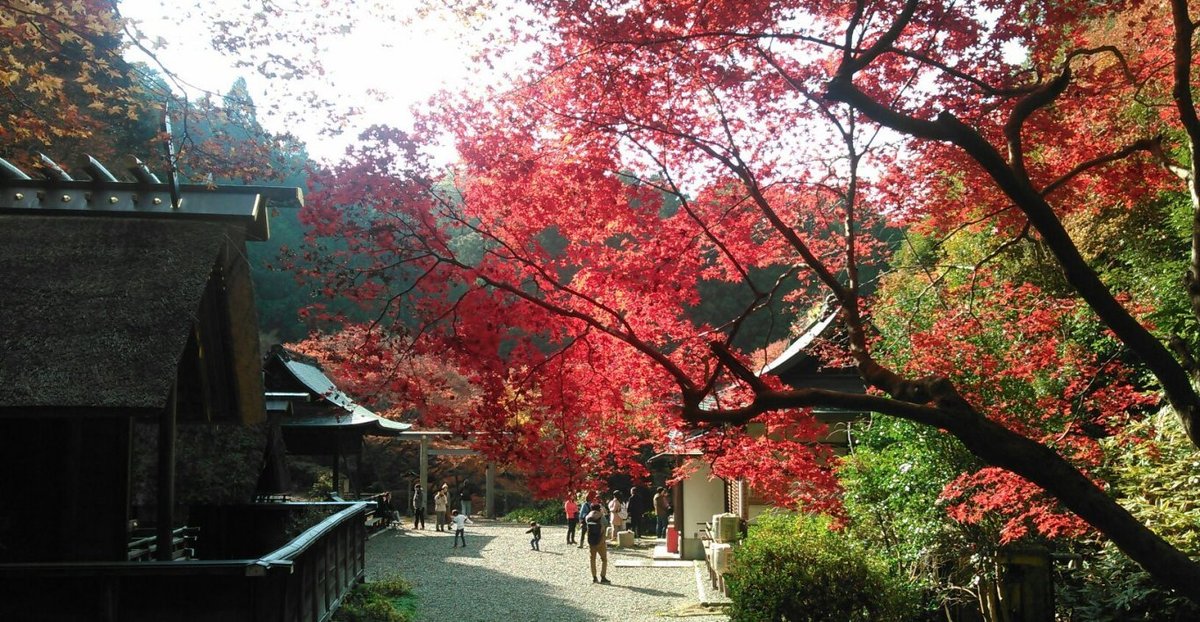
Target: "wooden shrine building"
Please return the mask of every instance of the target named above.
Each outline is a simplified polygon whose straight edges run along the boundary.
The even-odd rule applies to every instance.
[[[682,448],[657,455],[652,460],[671,459],[675,465],[690,464],[691,474],[672,488],[672,492],[679,537],[679,553],[685,559],[702,559],[704,548],[701,539],[701,528],[715,513],[732,512],[744,520],[750,520],[769,507],[765,500],[757,496],[745,480],[724,480],[714,477],[707,461],[701,452]],[[864,383],[854,367],[829,367],[813,349],[819,340],[840,340],[837,322],[839,307],[826,307],[805,329],[782,354],[761,369],[757,375],[777,375],[785,385],[794,388],[816,388],[854,393],[865,393]],[[835,453],[844,454],[851,450],[851,424],[866,417],[869,413],[828,408],[813,408],[813,415],[828,427],[828,433],[820,442],[831,447]],[[764,433],[764,425],[751,421],[746,429],[751,435]]]
[[[334,515],[289,545],[282,507],[249,507],[220,515],[237,517],[233,523],[194,526],[197,540],[180,550],[175,499],[177,426],[259,422],[266,419],[256,312],[245,243],[269,236],[267,200],[299,203],[298,188],[197,186],[161,181],[137,162],[121,180],[90,158],[78,180],[43,156],[45,174],[36,178],[0,159],[0,394],[0,590],[0,620],[316,620],[325,617],[362,573],[363,503],[327,508]],[[145,562],[130,541],[135,421],[151,422],[157,431],[152,469],[157,513],[154,536],[137,541],[153,554]]]
[[[274,346],[263,363],[264,381],[267,387],[268,410],[283,413],[280,422],[283,442],[289,454],[330,456],[334,491],[340,491],[343,459],[354,456],[360,468],[364,436],[396,436],[411,428],[411,424],[389,420],[367,409],[338,388],[315,360],[280,346]],[[355,493],[361,492],[361,483],[351,480],[350,485]]]

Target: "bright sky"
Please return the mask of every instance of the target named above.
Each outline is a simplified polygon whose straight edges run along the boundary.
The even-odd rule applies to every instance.
[[[224,94],[239,76],[246,79],[252,96],[260,111],[260,121],[270,130],[292,132],[306,142],[311,156],[320,160],[336,159],[362,128],[372,124],[408,125],[408,108],[446,86],[479,84],[479,76],[471,74],[466,67],[468,49],[461,43],[468,35],[462,27],[434,18],[422,19],[410,30],[395,32],[395,25],[366,17],[346,38],[331,42],[321,54],[327,73],[337,92],[345,95],[365,112],[353,127],[334,138],[319,135],[320,120],[282,127],[279,118],[273,119],[263,112],[272,100],[287,102],[295,87],[272,84],[249,69],[235,70],[231,59],[216,52],[210,46],[210,36],[198,22],[179,23],[178,16],[186,3],[178,0],[121,0],[119,6],[123,16],[140,22],[140,28],[148,38],[161,37],[167,41],[167,48],[155,51],[160,61],[196,88]],[[219,11],[224,4],[233,7],[243,4],[237,0],[216,0],[204,10]],[[135,50],[130,55],[131,60],[148,60],[145,55]],[[389,4],[402,11],[408,0]],[[175,12],[166,4],[180,6]]]

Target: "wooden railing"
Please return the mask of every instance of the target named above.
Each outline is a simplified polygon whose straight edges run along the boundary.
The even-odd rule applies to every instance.
[[[141,529],[133,532],[127,546],[127,553],[128,561],[149,561],[155,559],[158,547],[156,534],[151,529]],[[194,550],[193,545],[198,533],[194,528],[185,527],[176,528],[172,533],[172,560],[194,559]]]
[[[365,516],[374,504],[355,503],[302,534],[285,546],[264,557],[261,561],[269,566],[290,563],[293,569],[282,604],[284,621],[314,622],[327,620],[353,586],[364,579],[366,531]]]
[[[0,564],[0,620],[86,620],[134,622],[173,619],[262,622],[326,622],[353,585],[363,580],[365,569],[365,517],[371,503],[324,504],[285,504],[295,510],[317,505],[336,512],[275,550],[253,558],[156,561]],[[249,511],[279,512],[281,504],[264,504]],[[200,530],[198,546],[210,535],[211,526]]]

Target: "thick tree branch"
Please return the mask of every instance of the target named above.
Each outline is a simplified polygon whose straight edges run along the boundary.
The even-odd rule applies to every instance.
[[[1025,168],[1021,134],[1025,122],[1037,110],[1049,104],[1062,94],[1070,83],[1071,73],[1069,63],[1065,63],[1062,71],[1059,76],[1019,100],[1012,111],[1004,128],[1004,132],[1008,145],[1010,165],[1013,171],[1023,179],[1029,179]]]
[[[919,4],[918,0],[906,0],[904,6],[891,25],[870,47],[855,56],[850,54],[851,50],[847,50],[840,69],[846,76],[850,76],[867,66],[882,54],[893,48],[895,43],[911,21]],[[853,29],[848,27],[848,31]]]
[[[757,393],[752,403],[739,409],[702,410],[699,402],[685,403],[683,414],[686,421],[725,424],[743,424],[768,411],[819,406],[830,406],[889,415],[948,431],[971,452],[988,464],[1008,470],[1040,486],[1073,512],[1106,535],[1123,551],[1166,585],[1193,600],[1200,601],[1200,566],[1149,529],[1085,475],[1052,449],[989,420],[963,401],[948,382],[935,380],[928,387],[935,396],[934,405],[915,404],[880,396],[845,393],[818,389],[798,389]]]
[[[999,187],[1028,218],[1060,265],[1067,280],[1103,321],[1146,365],[1160,382],[1167,398],[1180,418],[1193,444],[1200,446],[1200,427],[1195,423],[1200,414],[1200,399],[1187,372],[1170,353],[1112,294],[1085,260],[1048,203],[1022,176],[1016,173],[994,147],[978,132],[964,124],[951,114],[943,112],[936,121],[921,120],[897,112],[878,103],[855,86],[843,71],[829,85],[829,97],[850,104],[878,123],[915,137],[949,142],[957,146],[974,159]]]
[[[1041,191],[1041,196],[1046,197],[1069,182],[1077,176],[1089,170],[1102,165],[1124,159],[1139,151],[1146,151],[1152,153],[1161,153],[1161,137],[1154,137],[1139,140],[1113,153],[1098,157],[1079,164],[1060,177],[1044,187]]]
[[[719,342],[710,342],[710,349],[721,363],[737,378],[748,385],[757,393],[768,390],[766,384],[751,370],[747,367],[731,352],[726,344]]]

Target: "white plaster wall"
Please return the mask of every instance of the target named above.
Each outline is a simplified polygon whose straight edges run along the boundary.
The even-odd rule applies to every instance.
[[[711,470],[705,461],[693,458],[692,465],[696,469],[684,483],[683,492],[684,514],[687,525],[676,525],[683,535],[681,554],[682,559],[703,559],[703,547],[697,537],[702,522],[710,522],[713,515],[723,513],[725,500],[724,480],[717,478],[711,478]]]

